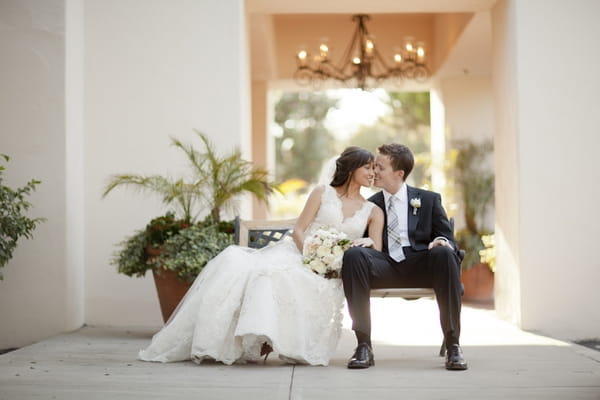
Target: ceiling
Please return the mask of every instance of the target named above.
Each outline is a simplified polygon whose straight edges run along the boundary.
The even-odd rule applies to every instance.
[[[489,10],[497,0],[373,0],[369,2],[352,0],[339,1],[309,0],[297,1],[273,0],[246,0],[246,8],[249,18],[250,46],[252,77],[253,81],[273,81],[290,79],[295,69],[294,57],[300,45],[315,48],[320,37],[325,36],[336,39],[339,48],[345,48],[354,28],[350,18],[353,13],[369,13],[374,18],[367,24],[381,44],[380,50],[396,45],[405,34],[417,37],[426,41],[430,58],[430,66],[437,78],[471,75],[489,75],[491,71],[491,26]]]
[[[497,0],[368,0],[340,0],[336,1],[314,0],[246,0],[246,12],[251,13],[277,14],[314,13],[345,13],[349,14],[358,13],[445,13],[468,12],[477,12],[491,9]]]

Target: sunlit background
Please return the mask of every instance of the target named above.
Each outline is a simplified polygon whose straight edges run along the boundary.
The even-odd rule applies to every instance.
[[[333,89],[319,92],[276,92],[269,129],[269,139],[273,141],[274,157],[274,169],[277,181],[281,183],[281,193],[270,203],[270,215],[275,218],[290,218],[298,215],[309,191],[318,183],[324,183],[324,166],[348,146],[359,146],[375,153],[378,146],[385,143],[397,142],[408,145],[415,155],[416,165],[409,179],[409,185],[430,189],[433,166],[431,162],[431,145],[430,98],[429,92],[389,92],[383,89],[368,91],[353,89]],[[447,208],[456,209],[453,199],[444,196]],[[368,196],[373,190],[365,189],[363,194]]]

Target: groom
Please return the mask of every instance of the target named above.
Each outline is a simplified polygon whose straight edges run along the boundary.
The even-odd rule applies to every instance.
[[[466,370],[467,366],[459,345],[461,298],[460,261],[452,229],[441,203],[441,196],[436,193],[407,186],[405,182],[413,168],[414,160],[412,153],[406,146],[397,143],[379,146],[375,164],[375,185],[383,190],[369,198],[384,211],[385,219],[382,252],[363,247],[353,247],[344,253],[342,272],[344,290],[358,343],[356,350],[348,364],[348,368],[367,368],[375,364],[371,344],[370,289],[396,287],[430,287],[434,289],[440,312],[440,318],[446,346],[446,370]]]

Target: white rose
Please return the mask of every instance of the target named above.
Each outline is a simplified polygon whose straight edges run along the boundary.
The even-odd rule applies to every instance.
[[[337,258],[331,263],[330,267],[329,265],[330,270],[337,271],[339,272],[341,270],[342,262],[341,258]]]
[[[322,258],[326,256],[331,254],[331,252],[330,247],[322,246],[321,246],[317,249],[316,253],[318,257]]]
[[[322,260],[324,264],[330,267],[335,263],[336,259],[336,257],[332,254],[328,254],[322,258]]]
[[[321,228],[316,231],[315,232],[314,236],[320,238],[325,236],[329,233],[327,231]]]
[[[314,254],[318,248],[319,246],[319,244],[317,242],[313,241],[314,242],[310,242],[307,247],[307,250],[309,254]]]
[[[309,264],[312,270],[320,274],[325,274],[326,270],[327,270],[325,264],[324,264],[319,260],[315,259]]]
[[[342,247],[338,245],[337,245],[332,248],[332,254],[337,258],[341,258],[343,255],[344,251]]]
[[[334,243],[334,242],[333,238],[325,238],[327,239],[323,240],[322,245],[328,248],[329,248],[333,247]]]

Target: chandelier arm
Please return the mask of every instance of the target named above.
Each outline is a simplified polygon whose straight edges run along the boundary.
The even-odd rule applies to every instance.
[[[337,67],[339,74],[344,77],[344,81],[349,79],[353,77],[353,74],[347,74],[344,72],[348,66],[353,64],[352,57],[352,53],[354,48],[356,47],[358,34],[359,34],[359,26],[355,29],[351,40],[347,46],[344,52],[340,62],[341,66]]]
[[[331,78],[339,80],[343,79],[343,73],[332,63],[328,61],[324,61],[319,63],[318,68],[316,72],[323,77],[325,77],[321,79]]]
[[[394,68],[390,68],[386,63],[383,57],[376,47],[374,51],[375,55],[374,59],[378,60],[381,64],[384,72],[378,75],[374,74],[374,77],[377,79],[387,78],[393,75],[393,72]]]
[[[365,16],[361,16],[360,18],[359,16],[359,25],[357,31],[358,31],[359,39],[358,41],[360,52],[361,61],[366,61],[367,57],[365,45],[365,37],[370,34],[369,33],[364,23],[363,18]]]

